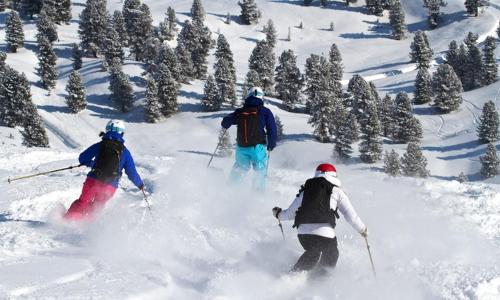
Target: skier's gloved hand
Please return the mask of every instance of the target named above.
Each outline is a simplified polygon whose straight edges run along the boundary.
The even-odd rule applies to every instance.
[[[279,213],[283,210],[282,209],[278,207],[274,207],[272,210],[274,217],[277,218],[279,217]]]
[[[145,190],[145,187],[143,183],[139,188],[142,192],[143,191]]]
[[[361,236],[365,238],[369,237],[368,236],[368,231],[366,226],[365,229],[360,232]]]
[[[270,152],[274,150],[274,147],[268,146],[267,145],[267,150]]]

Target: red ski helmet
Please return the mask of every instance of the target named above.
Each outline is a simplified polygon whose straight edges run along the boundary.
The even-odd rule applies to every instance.
[[[336,169],[333,164],[323,163],[325,164],[320,164],[316,169],[316,173],[326,173],[330,175],[337,176]]]

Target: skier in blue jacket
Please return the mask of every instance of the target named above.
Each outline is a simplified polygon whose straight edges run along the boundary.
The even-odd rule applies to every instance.
[[[228,129],[233,125],[237,125],[237,137],[236,160],[231,173],[231,180],[239,183],[252,166],[256,172],[253,182],[253,187],[258,190],[262,190],[265,188],[266,176],[266,171],[268,160],[268,152],[272,151],[276,147],[277,135],[277,129],[274,117],[271,111],[265,107],[263,101],[264,93],[260,87],[253,87],[248,91],[248,95],[242,108],[237,109],[232,113],[223,118],[221,123],[222,127]]]
[[[136,170],[135,164],[131,154],[125,146],[123,137],[125,129],[124,123],[118,120],[110,120],[106,127],[106,132],[102,137],[102,141],[91,146],[81,153],[79,157],[80,164],[90,167],[91,169],[84,184],[81,195],[78,200],[74,201],[64,216],[65,219],[73,220],[92,219],[96,210],[103,207],[112,197],[116,191],[123,169],[128,177],[139,189],[143,190],[144,186],[143,182]]]

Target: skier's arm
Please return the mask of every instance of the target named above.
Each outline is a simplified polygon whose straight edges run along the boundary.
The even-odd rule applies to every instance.
[[[279,220],[290,220],[294,219],[297,211],[301,205],[302,203],[303,196],[303,192],[301,192],[294,200],[291,204],[287,209],[281,211],[278,216]]]
[[[136,169],[135,163],[132,156],[128,150],[129,149],[125,149],[124,153],[124,157],[125,161],[124,166],[125,172],[130,180],[139,188],[142,188],[144,185],[142,180]]]
[[[222,123],[221,121],[221,126],[226,129],[230,128],[232,125],[236,125],[237,123],[236,116],[236,112],[234,112],[230,114],[223,118]]]
[[[277,129],[275,120],[274,116],[271,111],[268,108],[265,116],[266,126],[267,139],[268,149],[269,147],[271,151],[273,149],[276,147],[277,135]]]
[[[94,159],[98,154],[100,146],[100,143],[96,143],[85,150],[79,155],[79,163],[88,167],[93,167],[94,163]]]
[[[334,188],[338,197],[337,207],[348,222],[354,229],[360,233],[365,231],[366,227],[359,216],[358,216],[351,203],[347,195],[339,188]]]

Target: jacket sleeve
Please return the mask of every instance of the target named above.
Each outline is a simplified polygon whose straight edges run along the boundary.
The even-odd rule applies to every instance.
[[[276,146],[277,138],[277,128],[274,116],[272,112],[268,109],[266,108],[265,122],[266,126],[267,139],[268,147],[273,148],[277,147]]]
[[[79,155],[79,163],[88,167],[92,168],[95,162],[94,158],[98,155],[100,147],[100,143],[96,143],[85,150]]]
[[[232,125],[236,125],[237,123],[237,111],[236,111],[232,113],[223,118],[222,123],[221,121],[221,126],[226,129],[230,128]]]
[[[125,172],[130,180],[133,182],[135,186],[139,188],[143,186],[143,182],[141,178],[136,169],[135,163],[131,154],[128,150],[129,149],[125,149],[124,155],[125,163],[124,161],[124,166]]]
[[[295,219],[296,213],[302,204],[303,195],[302,191],[294,200],[291,204],[287,209],[281,211],[278,216],[280,221],[281,220],[291,220]]]
[[[347,195],[339,188],[334,188],[335,193],[332,193],[332,198],[335,197],[337,202],[337,207],[348,222],[356,231],[360,232],[364,231],[366,227],[359,216],[358,216]]]

